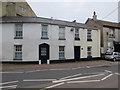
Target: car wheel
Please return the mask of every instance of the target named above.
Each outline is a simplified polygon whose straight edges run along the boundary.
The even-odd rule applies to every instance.
[[[113,58],[114,63],[116,60],[116,58]]]

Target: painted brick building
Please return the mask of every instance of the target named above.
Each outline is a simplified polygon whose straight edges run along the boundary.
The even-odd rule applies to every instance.
[[[100,30],[92,26],[76,22],[71,22],[53,19],[48,18],[34,17],[1,17],[1,19],[2,19],[0,24],[2,28],[1,30],[2,34],[1,47],[2,53],[1,51],[0,55],[2,62],[28,62],[32,61],[42,63],[43,63],[64,62],[82,60],[83,59],[88,60],[86,59],[99,58],[100,56]]]

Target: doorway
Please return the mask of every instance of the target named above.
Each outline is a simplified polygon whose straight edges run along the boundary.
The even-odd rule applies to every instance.
[[[41,44],[39,46],[39,60],[41,60],[41,64],[47,64],[47,60],[49,59],[49,45],[45,43]]]
[[[74,58],[76,61],[80,60],[80,46],[74,46]]]

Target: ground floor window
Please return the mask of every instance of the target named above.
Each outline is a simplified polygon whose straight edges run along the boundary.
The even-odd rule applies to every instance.
[[[21,60],[22,58],[22,45],[15,45],[15,57],[13,57],[17,60]]]
[[[92,51],[92,47],[90,46],[88,47],[87,48],[87,56],[92,56],[92,52],[90,51]]]
[[[59,46],[59,59],[64,59],[65,57],[65,52],[64,48],[66,47],[62,46]]]

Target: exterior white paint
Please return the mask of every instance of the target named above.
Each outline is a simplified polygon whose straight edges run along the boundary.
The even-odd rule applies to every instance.
[[[87,47],[90,46],[92,47],[92,56],[93,58],[97,58],[100,57],[100,30],[92,30],[92,40],[91,42],[87,41],[87,28],[85,29],[79,27],[79,34],[80,40],[76,41],[75,38],[75,30],[71,31],[72,28],[76,28],[72,26],[65,26],[65,39],[67,40],[59,40],[59,26],[63,26],[61,24],[59,25],[51,24],[47,24],[48,26],[48,38],[50,39],[41,39],[41,35],[42,25],[43,24],[34,22],[31,23],[27,22],[23,23],[23,39],[14,39],[15,35],[15,24],[17,23],[4,22],[6,23],[0,24],[2,27],[2,29],[0,33],[2,33],[2,38],[1,42],[2,48],[2,53],[0,53],[0,57],[2,57],[2,61],[4,62],[11,61],[11,62],[16,61],[20,61],[18,60],[14,60],[15,54],[14,56],[15,52],[14,49],[14,45],[22,45],[22,61],[39,61],[39,64],[41,64],[41,60],[39,60],[39,45],[44,43],[49,44],[49,57],[51,57],[47,61],[48,65],[50,63],[49,60],[59,60],[59,46],[65,46],[65,60],[69,60],[74,59],[74,46],[79,46],[81,47],[80,52],[80,58],[87,58]],[[61,21],[58,22],[64,23],[62,22],[66,23],[67,22]],[[81,23],[80,25],[82,25]]]
[[[92,38],[91,36],[92,40],[93,41],[87,41],[87,29],[83,29],[81,28],[79,33],[80,37],[80,41],[75,41],[75,46],[81,46],[81,50],[79,51],[81,52],[80,55],[81,58],[87,58],[87,47],[90,46],[92,47],[92,56],[93,58],[100,57],[100,30],[92,30]]]
[[[49,39],[45,40],[41,39],[41,24],[28,23],[24,23],[26,24],[23,24],[23,39],[14,39],[15,28],[15,24],[5,24],[1,25],[4,27],[2,27],[3,33],[1,34],[3,34],[2,38],[3,52],[2,51],[3,55],[2,60],[5,61],[13,61],[14,57],[14,45],[22,45],[23,51],[23,61],[38,61],[39,59],[39,45],[43,43],[46,43],[50,45],[50,60],[59,60],[59,46],[65,46],[65,58],[68,59],[74,59],[74,33],[70,31],[71,27],[66,27],[65,32],[65,36],[66,40],[58,40],[59,38],[59,26],[55,25],[48,25],[48,35]]]
[[[120,8],[118,8],[118,21],[120,24]],[[120,0],[118,3],[118,7],[120,7]]]
[[[2,25],[0,23],[0,61],[2,61]]]

